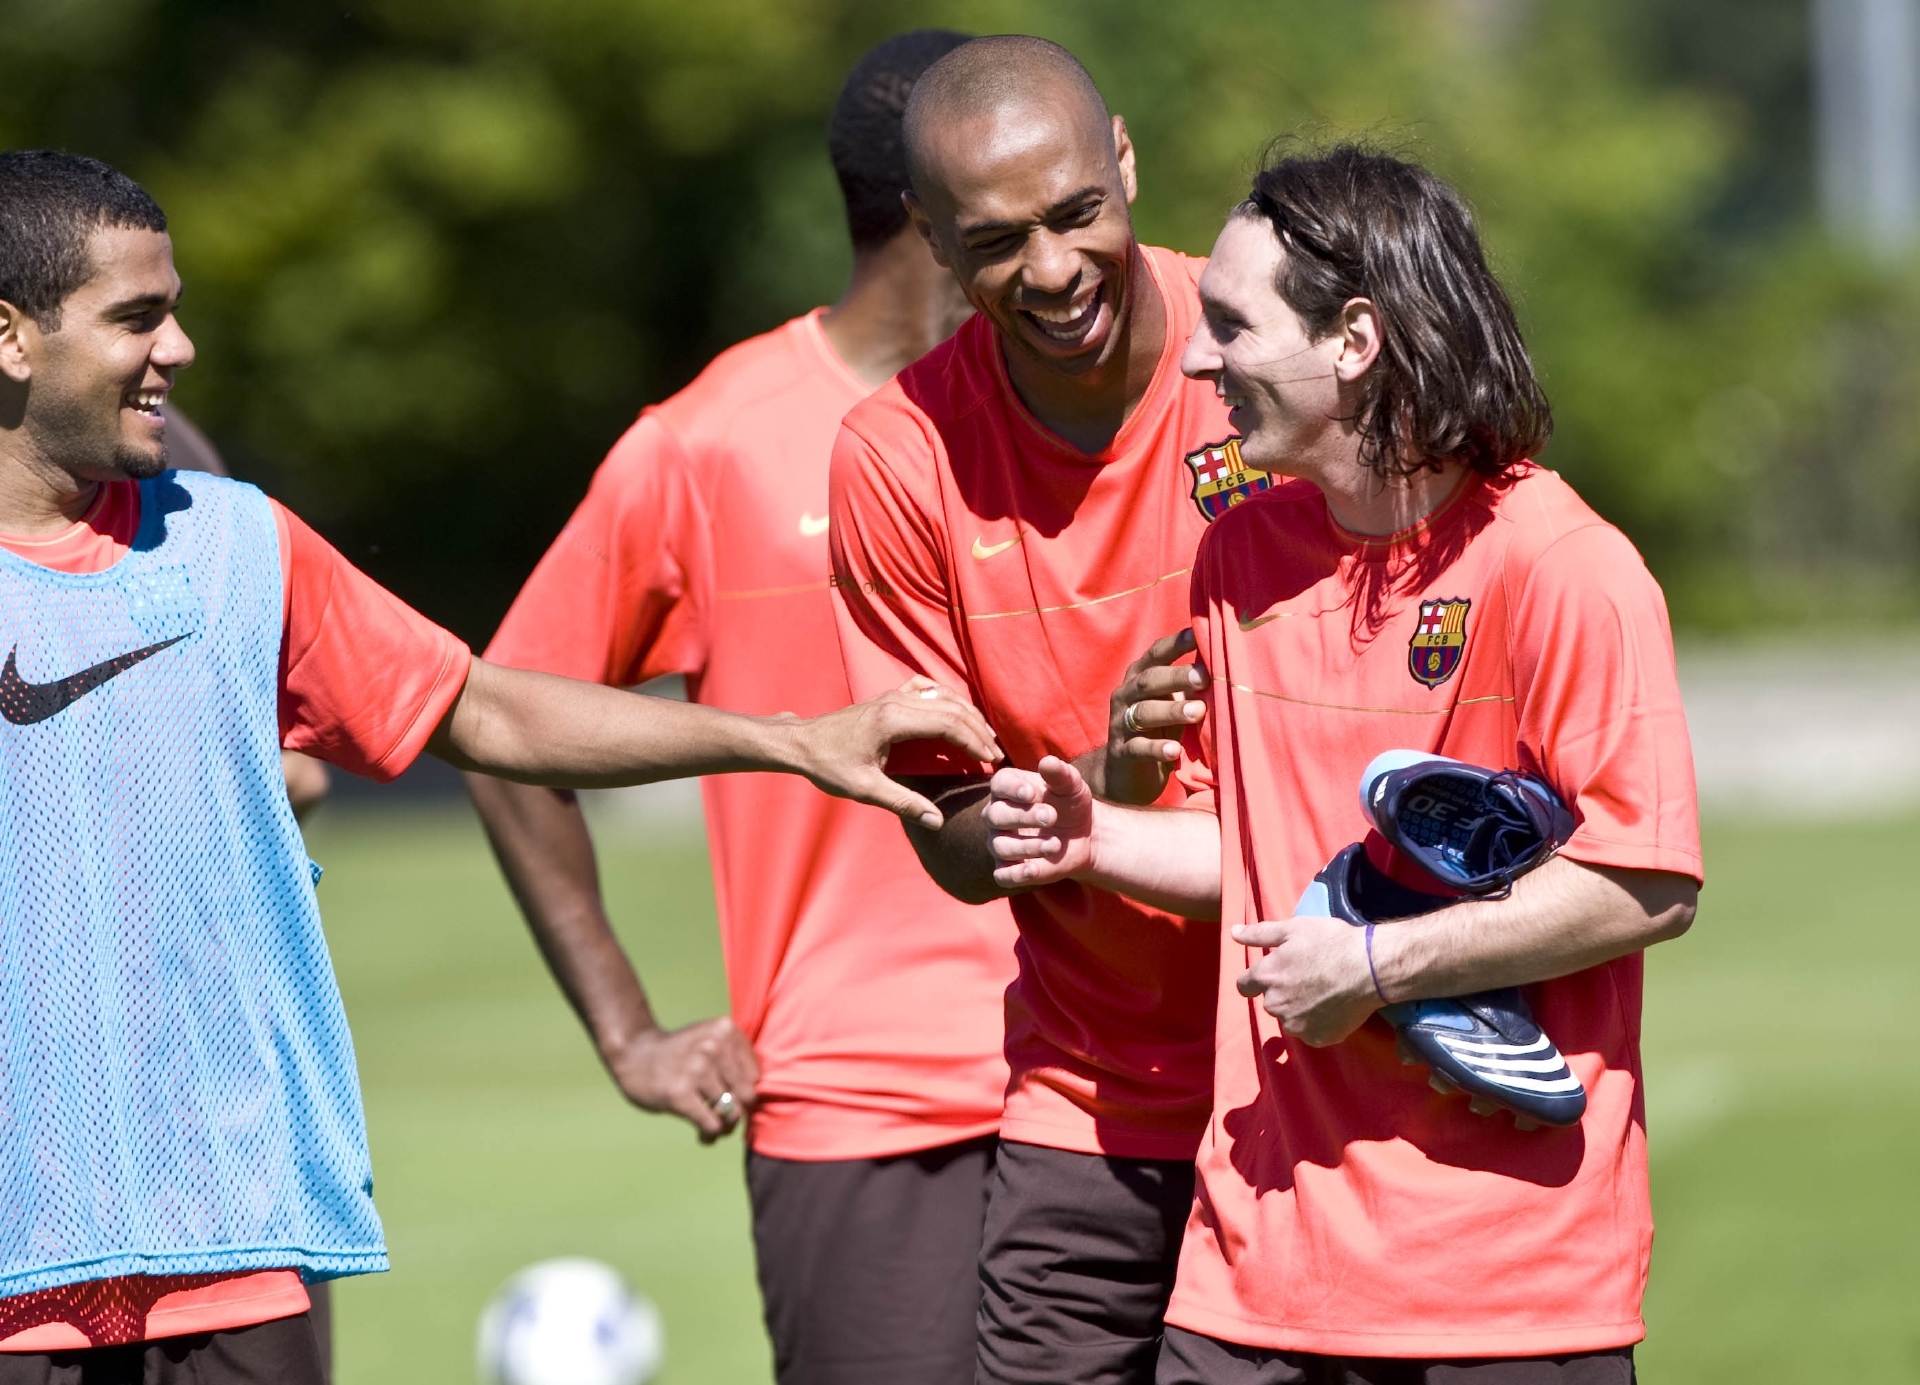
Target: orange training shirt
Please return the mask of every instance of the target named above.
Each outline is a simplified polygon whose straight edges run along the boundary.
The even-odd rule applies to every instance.
[[[1374,754],[1404,747],[1543,775],[1573,808],[1579,825],[1563,854],[1588,864],[1702,876],[1693,773],[1664,600],[1633,547],[1554,474],[1528,464],[1505,483],[1469,476],[1435,516],[1398,536],[1367,540],[1337,528],[1317,487],[1288,481],[1221,520],[1200,550],[1193,587],[1194,624],[1211,682],[1211,713],[1193,740],[1208,761],[1186,770],[1198,806],[1214,806],[1222,825],[1224,925],[1288,916],[1313,876],[1346,844],[1367,838],[1379,866],[1399,868],[1360,810],[1357,778]],[[1167,1321],[1231,1343],[1332,1355],[1442,1357],[1534,1356],[1622,1347],[1643,1337],[1640,1309],[1652,1236],[1640,1071],[1641,954],[1525,988],[1536,1017],[1587,1087],[1590,1105],[1577,1128],[1524,1131],[1429,1089],[1425,1068],[1400,1066],[1390,1026],[1376,1016],[1340,1044],[1314,1049],[1287,1038],[1261,1006],[1233,989],[1253,950],[1223,942],[1214,1113],[1199,1155],[1199,1185]],[[1410,642],[1423,624],[1459,640]]]
[[[739,712],[817,715],[851,703],[839,657],[828,584],[827,466],[841,416],[870,392],[834,353],[815,312],[724,352],[685,390],[643,414],[599,467],[588,495],[527,582],[486,653],[489,660],[620,686],[681,672],[695,701]],[[799,1160],[878,1158],[949,1143],[996,1131],[1007,1077],[1001,1049],[1004,991],[1013,974],[1013,928],[1005,905],[964,906],[928,880],[892,814],[828,796],[794,775],[711,776],[704,783],[718,913],[734,1019],[753,1042],[763,1073],[748,1139],[760,1154]]]
[[[1195,549],[1207,525],[1185,457],[1231,436],[1213,386],[1184,379],[1177,362],[1199,312],[1195,282],[1205,262],[1147,247],[1148,291],[1158,291],[1166,307],[1166,344],[1150,387],[1107,449],[1089,457],[1039,425],[1010,386],[994,327],[979,316],[848,415],[833,454],[833,539],[842,649],[855,695],[871,695],[919,672],[966,693],[989,719],[1013,765],[1031,768],[1046,753],[1072,758],[1106,742],[1109,698],[1128,665],[1154,641],[1188,624],[1187,584]],[[1071,882],[1012,897],[1021,972],[1008,997],[1006,1046],[1012,1073],[1002,1137],[1069,1150],[1166,1159],[1190,1159],[1208,1113],[1217,944],[1216,926],[1177,918]],[[899,771],[938,772],[942,762],[910,746],[892,762]]]
[[[283,579],[283,627],[279,710],[283,744],[376,779],[389,780],[411,765],[464,686],[470,655],[463,644],[362,574],[310,528],[273,500]],[[42,1353],[240,1328],[308,1311],[310,1302],[298,1270],[284,1269],[221,1275],[130,1276],[88,1281],[0,1299],[0,1353]],[[83,518],[56,535],[35,539],[0,534],[0,546],[40,566],[67,573],[104,572],[123,557],[138,532],[141,508],[137,482],[107,483]]]

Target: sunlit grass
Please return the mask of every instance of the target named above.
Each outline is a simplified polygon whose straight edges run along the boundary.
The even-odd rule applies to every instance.
[[[1656,1237],[1642,1378],[1691,1384],[1920,1380],[1920,1051],[1920,923],[1911,876],[1913,821],[1804,828],[1722,825],[1707,836],[1709,882],[1696,928],[1686,939],[1651,953],[1645,1026]]]
[[[669,1328],[664,1385],[762,1381],[771,1378],[753,1276],[739,1142],[702,1149],[683,1123],[636,1113],[619,1098],[537,956],[468,812],[338,814],[317,824],[310,849],[328,868],[321,901],[358,1048],[381,1209],[395,1266],[389,1274],[345,1282],[337,1288],[338,1378],[346,1385],[472,1381],[474,1325],[487,1298],[515,1269],[551,1255],[582,1254],[606,1260],[659,1303]],[[703,847],[683,835],[651,850],[613,842],[602,858],[609,901],[663,1018],[672,1024],[723,1011],[726,1004]]]

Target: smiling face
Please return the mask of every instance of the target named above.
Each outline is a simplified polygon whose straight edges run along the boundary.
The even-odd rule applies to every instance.
[[[88,244],[93,276],[62,303],[59,330],[45,333],[29,320],[21,324],[27,400],[23,423],[39,454],[84,481],[153,477],[166,467],[164,405],[176,371],[192,363],[195,350],[173,314],[182,289],[165,232],[108,226],[93,232]]]
[[[940,262],[952,270],[975,309],[991,319],[1005,342],[1033,364],[1066,377],[1085,374],[1109,362],[1119,348],[1132,303],[1131,274],[1136,255],[1128,205],[1134,194],[1133,152],[1122,122],[1091,116],[1075,93],[1009,101],[978,115],[947,122],[930,134],[920,154],[922,198],[909,199],[909,211]]]
[[[1182,371],[1190,377],[1211,380],[1230,410],[1230,421],[1242,438],[1241,453],[1246,462],[1265,470],[1313,477],[1327,461],[1354,452],[1351,429],[1341,418],[1352,411],[1343,401],[1342,385],[1357,380],[1374,358],[1364,339],[1356,356],[1351,319],[1316,343],[1276,287],[1284,251],[1276,235],[1266,221],[1235,214],[1223,228],[1199,285],[1203,313],[1183,355]],[[1371,332],[1371,304],[1354,299],[1367,315],[1362,331]]]

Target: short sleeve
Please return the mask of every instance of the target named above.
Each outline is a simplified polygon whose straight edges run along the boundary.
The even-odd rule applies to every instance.
[[[277,503],[273,505],[286,587],[279,698],[282,745],[382,782],[396,777],[416,759],[463,689],[472,656],[466,645],[359,571],[312,529]]]
[[[490,662],[615,686],[629,686],[665,674],[697,675],[706,664],[711,604],[711,526],[682,447],[664,423],[648,412],[627,431],[598,468],[586,496],[520,591],[483,656]]]
[[[859,701],[892,690],[914,674],[923,675],[978,702],[956,631],[932,472],[935,460],[931,442],[919,437],[885,456],[849,419],[836,439],[830,471],[830,550],[841,651],[852,696]],[[910,774],[971,774],[980,768],[940,743],[924,742],[897,746],[888,765],[892,772]],[[918,471],[925,483],[917,488],[904,479]]]
[[[1522,766],[1539,771],[1575,808],[1578,826],[1563,854],[1589,864],[1662,871],[1703,879],[1693,764],[1663,594],[1626,537],[1608,525],[1590,525],[1559,538],[1536,558],[1514,602],[1511,640]]]

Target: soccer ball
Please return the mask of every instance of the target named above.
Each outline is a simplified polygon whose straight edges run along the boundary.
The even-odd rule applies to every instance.
[[[478,1373],[490,1385],[644,1385],[657,1374],[664,1357],[665,1338],[661,1316],[652,1301],[630,1289],[616,1270],[600,1262],[580,1257],[542,1261],[519,1272],[497,1293],[481,1317],[478,1344]]]

